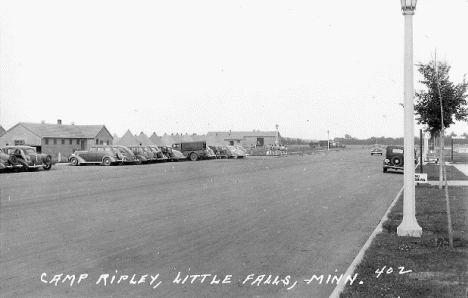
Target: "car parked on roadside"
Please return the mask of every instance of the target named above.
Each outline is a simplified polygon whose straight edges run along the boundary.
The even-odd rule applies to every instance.
[[[9,163],[12,165],[12,169],[35,170],[42,168],[45,170],[50,170],[52,166],[52,159],[51,155],[45,154],[37,153],[35,147],[25,146],[8,146],[3,148],[2,147],[2,151],[8,155],[15,157],[9,161],[14,161],[16,158],[17,164]]]
[[[107,166],[118,164],[124,162],[125,157],[118,148],[113,145],[93,145],[87,150],[82,150],[76,151],[70,156],[68,160],[71,165],[76,166],[83,164],[101,164]]]
[[[404,146],[387,146],[386,151],[386,156],[384,160],[383,161],[383,173],[386,173],[388,169],[399,170],[404,170]],[[416,151],[415,149],[414,156],[414,164],[417,164]]]
[[[13,155],[10,155],[6,153],[1,149],[0,150],[0,170],[4,171],[5,170],[9,170],[14,169],[12,168],[18,164],[17,158]]]
[[[167,159],[167,161],[177,161],[180,159],[174,154],[173,149],[173,148],[169,146],[167,146],[163,145],[165,146],[160,146],[160,148],[163,154]]]

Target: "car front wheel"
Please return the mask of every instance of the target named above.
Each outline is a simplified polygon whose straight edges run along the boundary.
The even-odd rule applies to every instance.
[[[71,158],[70,163],[72,166],[77,166],[79,163],[77,158]]]

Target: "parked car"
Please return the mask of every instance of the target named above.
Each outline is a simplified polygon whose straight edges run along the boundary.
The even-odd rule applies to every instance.
[[[246,151],[244,151],[242,147],[238,146],[234,146],[235,151],[236,150],[238,158],[242,158],[246,156]]]
[[[35,147],[25,146],[7,146],[1,150],[8,155],[15,157],[10,159],[10,163],[13,169],[36,170],[41,167],[45,170],[50,170],[52,166],[52,159],[51,155],[37,153]],[[16,158],[17,164],[12,163]]]
[[[180,151],[186,157],[192,161],[197,161],[195,160],[203,159],[208,157],[207,146],[205,141],[193,141],[191,142],[184,142],[173,144],[173,148]]]
[[[382,156],[383,154],[383,150],[380,145],[374,145],[371,150],[371,155],[378,154]]]
[[[120,152],[119,148],[114,145],[95,145],[86,150],[75,151],[69,158],[69,163],[74,166],[77,166],[83,164],[101,164],[107,166],[124,162],[125,158],[122,152]]]
[[[399,170],[404,170],[404,146],[387,146],[386,151],[386,156],[383,162],[383,172],[386,173],[388,169]],[[414,164],[417,164],[416,151],[415,149],[414,156]]]
[[[118,151],[120,153],[123,155],[123,159],[122,163],[125,164],[133,164],[137,163],[136,157],[134,153],[128,147],[121,145],[113,145]]]
[[[230,158],[236,158],[238,157],[238,153],[236,148],[233,146],[224,146],[223,148],[229,159]]]
[[[148,163],[154,160],[155,161],[156,160],[153,153],[148,147],[144,146],[128,146],[129,149],[135,154],[136,158],[136,164]]]
[[[173,155],[174,161],[177,161],[187,159],[187,157],[181,152],[172,148],[171,149]]]
[[[208,146],[206,146],[206,152],[207,150],[206,158],[211,159],[216,159],[217,157],[214,151]]]
[[[242,156],[247,156],[248,154],[247,150],[241,146],[235,146],[237,149],[243,151],[244,155]],[[282,148],[285,148],[280,150],[285,150],[286,147],[282,146]]]
[[[212,145],[208,146],[214,153],[216,157],[217,158],[221,159],[224,158],[228,158],[228,157],[225,153],[222,147],[222,146],[221,146]]]
[[[0,170],[9,170],[14,169],[12,168],[18,164],[18,162],[16,156],[7,154],[1,148],[0,150]]]
[[[169,161],[177,161],[180,159],[178,158],[177,158],[173,151],[173,148],[169,146],[160,146],[160,148],[163,154],[167,159]]]
[[[159,161],[166,161],[167,159],[168,158],[164,155],[159,147],[155,145],[149,145],[148,147],[151,149],[154,154],[156,154],[156,160]]]

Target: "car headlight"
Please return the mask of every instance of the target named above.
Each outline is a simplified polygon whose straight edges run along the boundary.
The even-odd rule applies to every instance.
[[[384,163],[389,163],[391,161],[388,159],[383,160],[386,162]]]

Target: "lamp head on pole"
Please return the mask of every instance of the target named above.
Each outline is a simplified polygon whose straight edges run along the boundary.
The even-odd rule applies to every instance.
[[[403,14],[408,13],[414,14],[414,10],[416,9],[417,0],[400,0],[401,2],[401,7]]]

